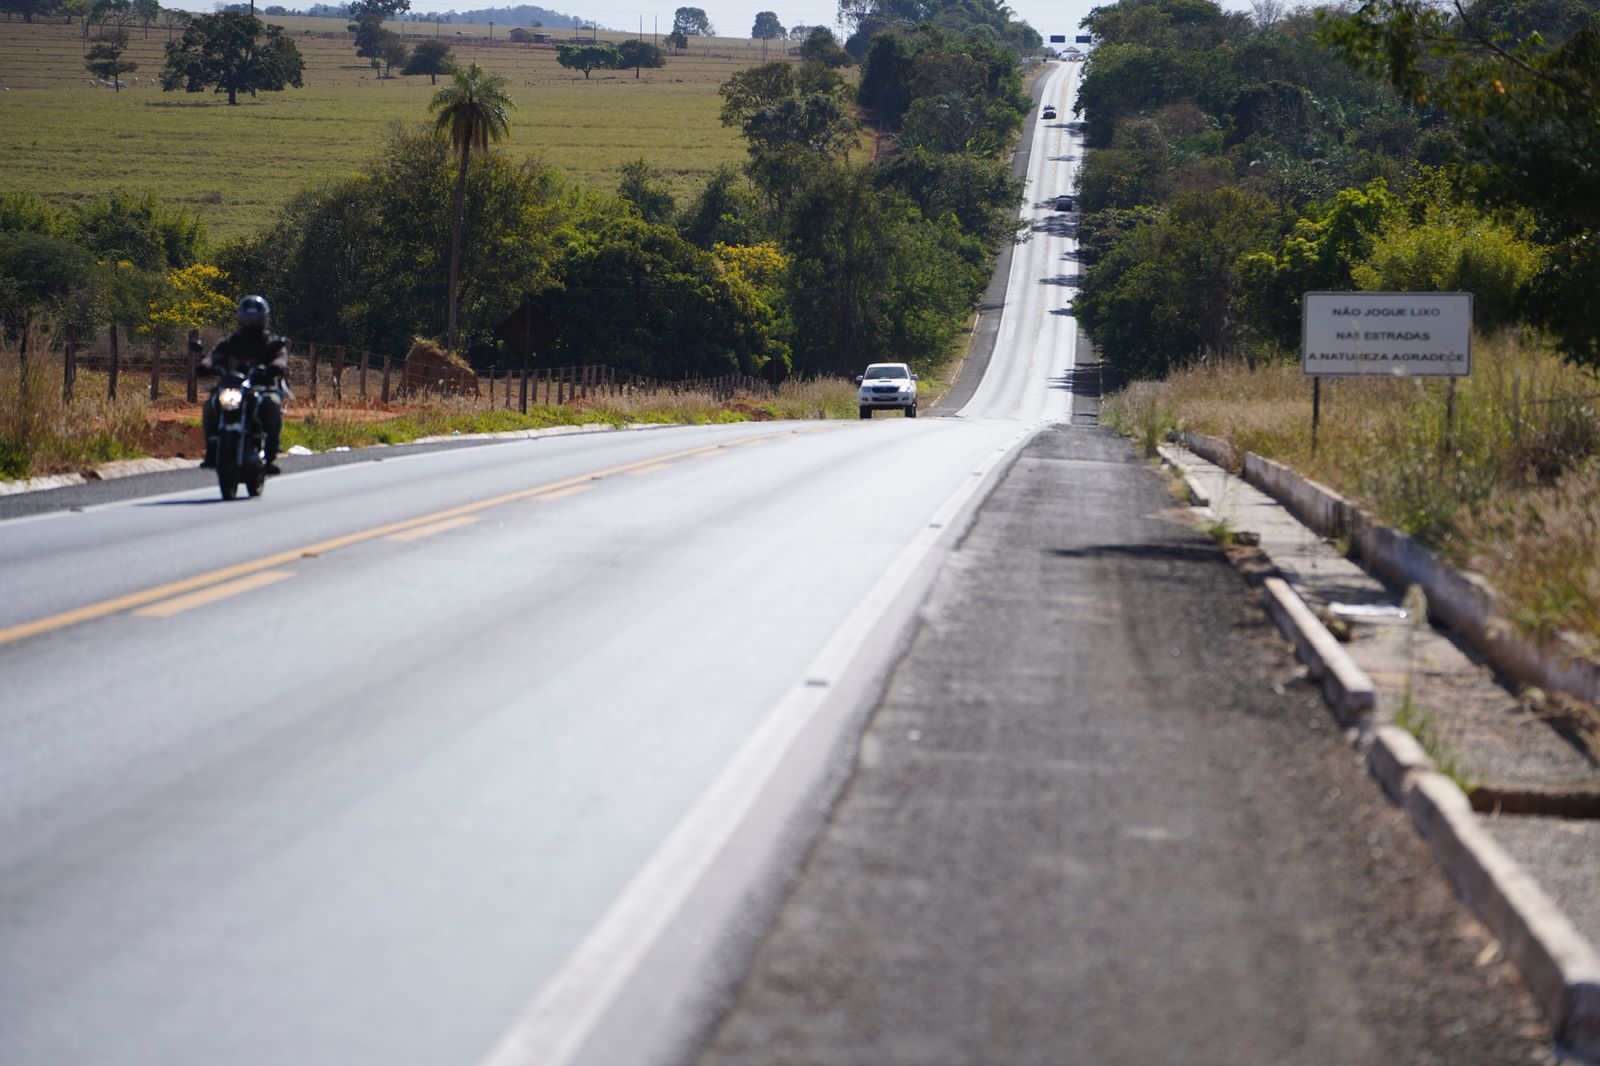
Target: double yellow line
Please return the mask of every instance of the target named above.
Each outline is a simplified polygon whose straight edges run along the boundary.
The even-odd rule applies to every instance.
[[[0,630],[0,646],[126,611],[162,617],[275,582],[291,575],[274,569],[307,557],[315,557],[379,538],[407,534],[406,539],[417,539],[473,520],[469,517],[488,509],[523,500],[551,500],[570,495],[589,487],[589,483],[614,475],[653,471],[678,459],[711,454],[730,446],[717,444],[657,456],[556,481],[314,543],[48,616]]]

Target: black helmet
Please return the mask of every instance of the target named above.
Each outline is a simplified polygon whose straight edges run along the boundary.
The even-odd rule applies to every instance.
[[[270,308],[265,298],[259,295],[250,295],[242,299],[238,307],[237,316],[239,324],[242,328],[265,330],[268,325]]]

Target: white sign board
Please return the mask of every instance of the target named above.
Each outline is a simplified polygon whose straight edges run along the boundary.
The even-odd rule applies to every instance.
[[[1397,376],[1469,376],[1473,296],[1469,293],[1315,292],[1303,295],[1303,371],[1310,376],[1390,375]]]

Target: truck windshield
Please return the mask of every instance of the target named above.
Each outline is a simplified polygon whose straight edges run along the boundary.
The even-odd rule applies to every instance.
[[[872,367],[867,370],[864,375],[866,379],[894,378],[901,379],[908,377],[908,371],[902,367]]]

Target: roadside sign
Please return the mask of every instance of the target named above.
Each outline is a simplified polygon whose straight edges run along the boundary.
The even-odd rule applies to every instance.
[[[1077,35],[1075,38],[1075,43],[1080,44],[1090,44],[1094,41],[1092,35]]]
[[[1472,294],[1461,292],[1309,292],[1303,297],[1303,372],[1309,376],[1415,376],[1460,377],[1469,375],[1472,316]]]
[[[1060,44],[1066,42],[1066,35],[1062,34],[1051,34],[1048,41],[1053,44]]]

